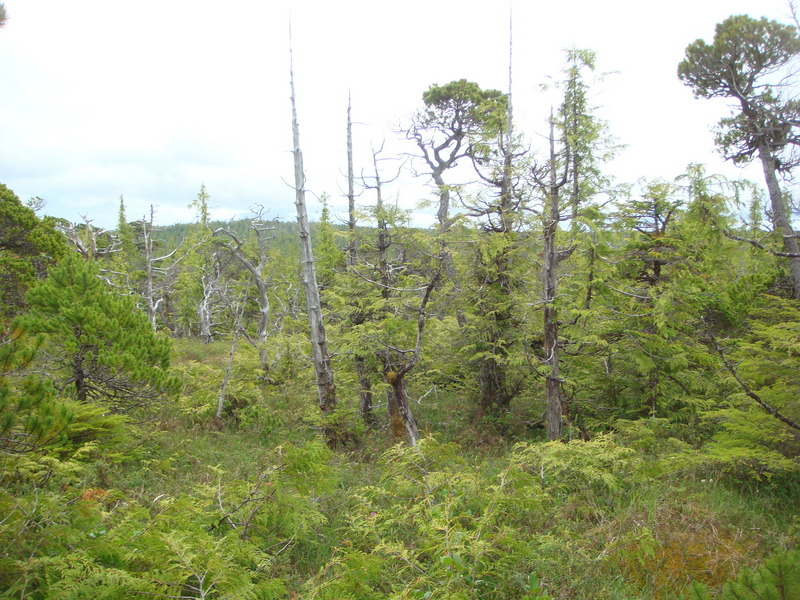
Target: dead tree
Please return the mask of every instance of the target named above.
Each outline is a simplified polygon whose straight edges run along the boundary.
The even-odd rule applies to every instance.
[[[272,285],[269,277],[264,274],[268,261],[268,242],[275,237],[269,233],[274,231],[274,225],[268,224],[264,219],[264,207],[257,207],[254,211],[255,215],[250,221],[250,228],[256,238],[258,256],[257,261],[251,260],[244,251],[243,243],[235,233],[225,228],[219,228],[212,233],[216,236],[225,235],[231,240],[223,246],[247,269],[251,275],[258,295],[259,317],[257,327],[256,339],[259,352],[261,367],[266,377],[269,370],[267,347],[271,309],[269,294]]]
[[[327,346],[327,338],[323,319],[319,289],[317,281],[310,234],[310,229],[305,198],[305,177],[300,142],[292,61],[290,48],[290,77],[295,189],[295,196],[301,253],[301,279],[304,287],[312,348],[312,359],[315,372],[319,403],[323,416],[329,416],[336,408],[336,391],[330,357]],[[335,432],[326,427],[326,434],[329,443],[336,443]]]
[[[58,228],[84,259],[103,259],[121,251],[121,243],[118,237],[104,229],[93,226],[90,219],[83,217],[84,224],[61,223]]]
[[[145,264],[145,277],[143,294],[147,307],[149,320],[153,329],[157,329],[156,317],[159,306],[164,300],[164,296],[158,293],[155,283],[155,275],[166,275],[171,267],[162,267],[157,265],[170,258],[177,252],[178,248],[163,256],[154,256],[153,224],[154,218],[154,208],[151,204],[149,220],[145,215],[142,219],[142,235]]]
[[[352,122],[351,111],[351,100],[348,96],[347,121],[347,160],[348,168],[347,172],[348,186],[348,225],[349,237],[348,244],[345,250],[346,256],[346,263],[348,271],[352,271],[358,262],[357,218],[355,200],[355,183],[353,153]],[[361,352],[356,351],[353,356],[359,387],[359,407],[362,418],[367,427],[373,427],[377,425],[377,421],[373,412],[373,400],[372,383],[367,357]],[[356,327],[364,324],[367,318],[366,312],[355,306],[350,316],[351,324]]]

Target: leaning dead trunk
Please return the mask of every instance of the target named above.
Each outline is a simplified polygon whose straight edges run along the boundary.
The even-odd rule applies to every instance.
[[[390,427],[395,438],[399,438],[405,433],[410,446],[415,446],[419,439],[418,425],[411,411],[406,385],[405,372],[386,371],[385,376],[386,381],[389,385],[387,393]]]
[[[322,314],[320,296],[311,244],[310,229],[305,199],[305,180],[302,155],[300,147],[299,129],[297,116],[293,72],[293,68],[290,62],[290,74],[294,167],[297,215],[301,250],[301,277],[304,286],[312,347],[312,359],[316,375],[319,403],[323,415],[329,415],[336,407],[336,393]],[[329,443],[334,442],[332,431],[326,431]]]
[[[212,235],[225,234],[232,240],[224,245],[241,263],[251,274],[258,294],[258,305],[259,317],[257,323],[257,333],[255,345],[258,349],[264,380],[269,380],[269,363],[267,351],[267,347],[271,309],[269,294],[271,289],[271,284],[268,277],[263,274],[269,263],[268,248],[267,244],[274,237],[268,234],[275,229],[263,221],[263,209],[259,207],[254,218],[250,220],[250,227],[256,238],[258,245],[258,262],[254,263],[245,253],[244,246],[236,234],[226,228],[220,228],[214,231]]]

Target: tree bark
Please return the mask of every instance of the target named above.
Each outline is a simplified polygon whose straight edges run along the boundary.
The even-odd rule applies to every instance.
[[[543,260],[543,305],[544,364],[548,370],[545,378],[546,396],[546,430],[549,441],[557,439],[562,436],[563,401],[561,389],[559,353],[559,324],[554,303],[557,295],[559,253],[557,247],[557,235],[560,218],[559,196],[560,190],[556,178],[556,164],[554,130],[554,123],[551,115],[550,134],[550,183],[547,195],[547,201],[543,216],[544,255]]]
[[[301,276],[304,287],[312,348],[312,359],[316,377],[319,405],[323,415],[328,415],[336,409],[336,392],[330,358],[327,347],[327,340],[311,243],[310,229],[305,198],[305,179],[297,116],[293,69],[290,62],[290,75],[294,168],[297,216],[301,251]],[[336,443],[335,432],[326,429],[326,434],[329,443]]]
[[[349,238],[348,245],[346,249],[346,264],[348,268],[352,268],[356,263],[357,244],[356,235],[356,226],[357,222],[356,215],[354,183],[353,147],[352,134],[351,105],[350,97],[348,95],[347,122],[347,143],[348,183],[348,222]]]
[[[794,298],[800,301],[800,257],[796,256],[800,250],[798,246],[798,242],[791,224],[776,173],[777,169],[776,159],[770,150],[765,140],[760,139],[757,146],[757,151],[765,177],[770,200],[773,224],[777,232],[783,237],[783,247],[785,252],[796,255],[789,258],[789,265],[794,287]]]
[[[352,270],[356,266],[358,258],[358,244],[356,228],[357,224],[355,197],[355,187],[351,108],[351,99],[348,95],[347,122],[347,159],[348,169],[347,173],[348,181],[348,224],[349,238],[346,250],[346,265],[348,270]],[[377,420],[373,411],[373,397],[369,366],[364,356],[356,354],[354,360],[359,387],[359,395],[360,399],[359,406],[362,418],[366,426],[370,428],[377,426]],[[351,319],[353,325],[362,325],[367,317],[361,311],[357,311]]]
[[[387,371],[385,375],[386,381],[389,385],[387,396],[391,429],[394,436],[398,437],[405,431],[410,446],[415,446],[419,439],[418,425],[411,411],[406,385],[406,372],[399,372]]]

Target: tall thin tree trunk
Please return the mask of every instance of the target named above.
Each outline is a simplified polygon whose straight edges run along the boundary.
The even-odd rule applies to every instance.
[[[328,415],[336,409],[336,392],[330,358],[327,347],[327,338],[322,314],[321,303],[315,268],[310,235],[310,229],[305,199],[305,179],[302,154],[300,147],[299,127],[297,117],[295,89],[290,47],[290,75],[294,168],[297,216],[301,251],[301,274],[305,292],[312,348],[312,359],[316,375],[319,405],[323,415]],[[329,443],[335,443],[334,431],[326,431]]]
[[[242,329],[242,321],[247,302],[247,294],[245,291],[238,302],[232,301],[230,305],[234,313],[233,336],[226,369],[220,389],[215,419],[220,420],[224,410],[224,404],[227,393],[227,389],[230,379],[234,363],[235,355],[237,350],[240,333]]]
[[[478,418],[486,416],[501,417],[507,413],[519,389],[509,381],[509,368],[507,364],[508,350],[507,341],[514,327],[514,312],[510,300],[514,286],[511,270],[511,257],[515,244],[511,236],[518,216],[515,204],[514,176],[514,128],[512,95],[513,53],[513,18],[509,12],[509,52],[508,91],[505,129],[499,135],[499,145],[503,158],[499,184],[499,205],[497,209],[499,223],[489,234],[503,237],[502,246],[495,257],[490,259],[494,274],[492,280],[486,282],[488,286],[496,289],[501,300],[492,299],[495,304],[491,307],[491,323],[487,341],[490,346],[490,355],[483,359],[478,376],[480,391]]]
[[[145,261],[145,288],[144,295],[147,302],[149,320],[154,332],[157,328],[156,318],[159,301],[155,299],[153,266],[152,243],[152,233],[154,213],[153,205],[150,206],[150,218],[149,225],[145,218],[142,219],[142,228],[144,239]]]
[[[349,241],[346,250],[346,265],[348,269],[353,269],[357,265],[358,244],[356,233],[357,219],[356,215],[354,173],[351,104],[351,99],[348,95],[347,125],[348,201],[348,219]],[[373,427],[378,423],[373,411],[373,397],[369,366],[364,356],[356,354],[354,360],[359,385],[360,407],[360,412],[363,420],[367,427]],[[355,311],[352,321],[353,325],[362,325],[366,319],[366,315],[361,311]]]
[[[554,304],[557,293],[559,253],[557,247],[557,234],[560,217],[559,197],[560,191],[556,181],[556,162],[553,118],[551,114],[550,135],[550,183],[547,195],[547,204],[543,213],[544,261],[543,270],[543,305],[544,364],[548,370],[545,381],[547,403],[546,408],[546,431],[549,440],[558,439],[562,433],[562,420],[563,414],[560,375],[559,348],[559,325]]]
[[[223,233],[231,239],[225,246],[251,274],[257,290],[259,317],[257,323],[256,345],[258,349],[264,381],[269,380],[269,361],[267,349],[271,311],[271,305],[269,295],[271,284],[268,278],[264,276],[264,269],[268,266],[267,243],[269,239],[265,233],[273,228],[260,224],[262,215],[260,210],[257,215],[250,223],[258,243],[258,261],[255,265],[245,254],[242,243],[233,231],[223,228],[216,229],[213,234]]]
[[[347,173],[348,181],[348,219],[349,241],[346,250],[346,263],[348,267],[353,267],[356,263],[357,244],[356,235],[356,213],[354,183],[353,147],[352,132],[351,105],[351,99],[348,95],[347,122],[347,157],[348,169]]]

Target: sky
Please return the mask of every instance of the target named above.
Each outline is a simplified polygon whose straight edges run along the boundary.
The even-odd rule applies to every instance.
[[[715,24],[736,13],[790,22],[789,0],[673,0],[669,3],[640,0],[513,0],[492,2],[469,0],[228,0],[220,3],[207,0],[4,0],[9,22],[0,31],[0,179],[24,201],[36,196],[46,200],[42,213],[114,229],[122,196],[129,221],[154,213],[157,225],[196,220],[190,204],[205,185],[213,219],[249,217],[252,207],[264,206],[272,218],[295,220],[289,75],[289,25],[290,21],[298,114],[312,218],[320,209],[319,197],[326,193],[335,219],[346,221],[346,109],[351,95],[356,174],[371,172],[372,149],[383,147],[384,179],[393,179],[404,155],[413,151],[398,132],[420,106],[422,93],[431,85],[467,78],[485,88],[508,91],[509,5],[513,16],[513,101],[517,127],[528,137],[533,152],[542,151],[553,93],[542,92],[542,86],[559,78],[567,48],[587,48],[597,53],[597,72],[607,74],[592,89],[591,101],[617,141],[625,147],[607,169],[620,182],[676,178],[691,163],[705,164],[708,172],[760,181],[754,166],[744,171],[724,162],[714,149],[712,127],[731,110],[723,100],[696,100],[675,74],[687,45],[698,38],[712,41]],[[395,183],[385,185],[384,196],[417,214],[418,224],[430,224],[432,209],[417,208],[431,191],[407,169]],[[366,207],[375,201],[367,190],[357,200]]]

